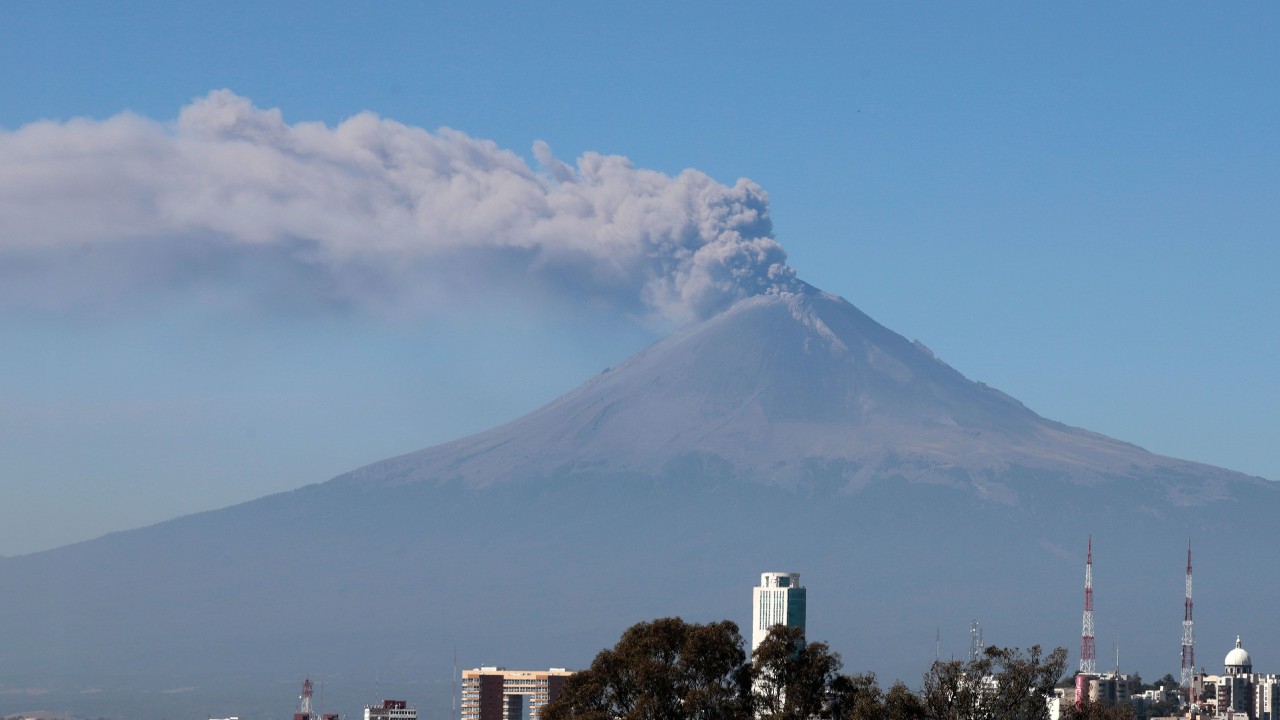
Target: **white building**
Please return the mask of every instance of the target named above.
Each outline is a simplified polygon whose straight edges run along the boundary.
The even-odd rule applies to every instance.
[[[1254,690],[1254,707],[1256,720],[1280,720],[1280,675],[1273,674],[1255,675]]]
[[[1240,639],[1237,635],[1235,646],[1225,657],[1223,674],[1202,676],[1204,685],[1212,686],[1214,692],[1210,701],[1215,719],[1280,720],[1280,675],[1254,673],[1250,654],[1242,647]]]
[[[1216,707],[1218,715],[1227,715],[1231,713],[1251,713],[1253,703],[1253,683],[1251,658],[1248,652],[1242,648],[1239,635],[1237,636],[1235,646],[1227,655],[1224,661],[1224,673],[1216,681]]]
[[[1048,716],[1049,720],[1060,720],[1064,714],[1065,710],[1070,704],[1072,700],[1067,696],[1065,688],[1055,688],[1052,697],[1047,697],[1046,701],[1048,708]]]
[[[364,711],[364,720],[417,720],[416,708],[408,707],[406,702],[402,700],[384,700],[380,705],[366,705]]]
[[[762,643],[771,628],[775,625],[782,625],[801,628],[802,633],[805,627],[806,609],[806,589],[800,585],[799,573],[766,572],[761,575],[760,585],[753,588],[752,653]]]

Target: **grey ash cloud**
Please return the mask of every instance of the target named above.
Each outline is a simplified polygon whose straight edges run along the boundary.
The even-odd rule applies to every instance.
[[[727,186],[694,169],[671,175],[635,167],[624,157],[586,153],[572,165],[556,158],[543,142],[533,148],[540,167],[532,167],[517,154],[450,128],[431,132],[363,112],[333,127],[308,122],[288,123],[278,109],[263,109],[226,89],[189,103],[174,122],[162,123],[126,112],[107,119],[33,123],[0,136],[0,305],[32,305],[57,311],[109,305],[130,294],[197,290],[259,304],[362,306],[379,312],[430,314],[495,290],[535,293],[612,308],[645,320],[679,324],[709,316],[744,297],[793,289],[798,281],[772,231],[767,193],[746,178]]]

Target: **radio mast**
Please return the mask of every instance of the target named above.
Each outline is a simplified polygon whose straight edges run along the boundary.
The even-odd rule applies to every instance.
[[[1189,539],[1188,544],[1185,589],[1185,605],[1182,635],[1181,666],[1181,687],[1186,690],[1191,701],[1192,685],[1192,679],[1195,664],[1194,655],[1194,638],[1193,613],[1191,544]]]
[[[1093,675],[1096,671],[1093,602],[1092,564],[1091,535],[1088,542],[1088,550],[1085,574],[1084,607],[1082,622],[1082,633],[1079,672]]]

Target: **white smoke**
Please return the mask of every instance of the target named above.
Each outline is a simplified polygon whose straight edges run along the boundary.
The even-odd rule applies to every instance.
[[[432,132],[362,113],[332,128],[316,123],[285,123],[279,110],[264,110],[223,89],[185,106],[174,124],[162,124],[127,112],[102,121],[39,122],[0,134],[0,302],[67,308],[111,302],[116,295],[143,290],[252,288],[253,302],[330,303],[431,313],[442,304],[499,287],[534,291],[676,322],[703,318],[746,296],[791,289],[797,284],[782,247],[773,239],[766,192],[745,178],[728,187],[693,169],[671,176],[634,167],[626,158],[587,153],[572,166],[555,158],[543,142],[533,148],[541,168],[533,169],[516,154],[450,129]]]

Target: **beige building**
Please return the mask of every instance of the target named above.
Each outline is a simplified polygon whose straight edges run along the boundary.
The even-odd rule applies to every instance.
[[[1109,672],[1107,673],[1081,673],[1076,675],[1076,696],[1078,703],[1086,700],[1092,703],[1107,705],[1116,705],[1128,702],[1132,695],[1131,680],[1129,675]]]
[[[497,667],[483,667],[462,672],[461,720],[539,720],[541,708],[558,697],[565,679],[574,673],[563,668],[535,671],[513,670]]]

